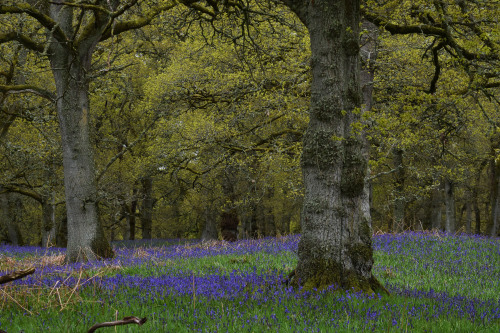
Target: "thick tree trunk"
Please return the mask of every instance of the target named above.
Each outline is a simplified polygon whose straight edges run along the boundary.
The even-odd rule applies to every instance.
[[[96,179],[93,152],[89,136],[89,88],[88,75],[90,68],[92,54],[100,36],[96,34],[80,44],[77,49],[72,49],[70,43],[61,43],[53,41],[50,46],[48,53],[55,81],[57,94],[57,110],[62,141],[63,155],[64,179],[67,214],[68,238],[67,261],[72,262],[79,261],[94,260],[100,257],[112,257],[113,253],[109,241],[105,238],[98,216]],[[72,7],[51,4],[50,9],[50,16],[59,23],[59,27],[69,36],[73,35],[72,20],[73,16]]]
[[[361,129],[361,103],[359,49],[360,2],[355,0],[336,0],[308,1],[285,1],[309,29],[312,55],[311,60],[312,75],[310,120],[303,144],[302,164],[305,192],[302,214],[302,234],[298,251],[299,260],[296,271],[296,282],[308,289],[321,289],[333,284],[345,289],[361,290],[368,293],[384,289],[372,274],[373,254],[371,238],[372,234],[369,201],[369,189],[366,181],[368,162],[367,146]]]
[[[13,209],[12,194],[7,192],[8,193],[0,193],[0,222],[7,233],[8,242],[14,245],[23,245],[22,237],[21,237],[19,229],[15,215],[15,210]],[[2,189],[0,186],[0,192]]]
[[[217,222],[217,215],[216,211],[212,206],[208,205],[205,209],[203,213],[203,215],[205,222],[201,237],[201,240],[204,241],[214,240],[218,239]]]
[[[446,214],[445,231],[448,233],[454,233],[456,230],[456,214],[455,205],[454,188],[454,184],[450,179],[445,179],[445,188],[444,192],[445,196],[445,208]]]
[[[150,177],[144,177],[141,181],[143,192],[143,197],[140,214],[142,230],[142,239],[152,239],[152,221],[154,201],[153,196],[153,179]]]

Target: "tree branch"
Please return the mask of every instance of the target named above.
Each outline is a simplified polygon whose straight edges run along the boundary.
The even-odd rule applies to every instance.
[[[97,176],[96,180],[99,181],[113,163],[118,159],[123,156],[126,152],[130,150],[137,144],[142,140],[149,130],[153,127],[157,120],[161,117],[162,113],[158,113],[152,121],[140,134],[136,139],[136,140],[129,145],[125,147],[109,161],[106,165]]]
[[[168,3],[161,6],[156,7],[152,9],[144,15],[137,19],[120,22],[116,22],[116,24],[108,26],[101,36],[100,41],[103,41],[117,35],[127,31],[137,29],[143,27],[147,25],[157,16],[161,13],[170,9],[177,5],[177,1],[173,1]],[[121,10],[116,12],[119,13]]]
[[[41,53],[44,51],[44,47],[42,44],[38,43],[26,36],[18,33],[16,32],[12,32],[4,34],[0,34],[0,44],[6,43],[12,41],[16,41],[18,42],[27,48]]]
[[[132,317],[125,317],[121,320],[110,322],[105,322],[96,324],[89,329],[87,333],[92,333],[99,328],[104,327],[109,327],[123,325],[132,324],[136,324],[140,326],[141,326],[147,321],[147,317],[141,318],[136,317],[130,316]]]
[[[7,94],[26,93],[32,93],[47,99],[51,101],[51,102],[55,102],[56,100],[56,96],[55,94],[51,92],[34,86],[28,85],[0,85],[0,92],[3,93]]]
[[[0,193],[12,192],[27,196],[35,200],[41,204],[43,201],[43,199],[41,195],[34,191],[17,186],[6,184],[8,185],[0,185]]]
[[[104,7],[96,5],[84,3],[80,3],[62,2],[49,1],[50,4],[73,7],[89,10],[101,12],[105,14],[110,16],[112,13]]]
[[[26,3],[22,3],[17,5],[11,6],[0,6],[0,14],[26,14],[35,19],[44,27],[53,33],[53,35],[58,41],[62,42],[66,42],[68,39],[62,30],[55,21],[48,16],[40,12],[30,5]]]
[[[364,9],[362,9],[362,14],[365,19],[370,22],[378,26],[383,28],[392,34],[420,34],[444,37],[448,36],[445,29],[438,27],[426,24],[403,25],[399,25],[392,23],[378,15],[368,12]]]

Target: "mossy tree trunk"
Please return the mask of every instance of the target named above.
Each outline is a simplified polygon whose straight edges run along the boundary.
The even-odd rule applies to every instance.
[[[299,260],[296,272],[296,281],[307,289],[322,288],[334,284],[344,289],[362,290],[368,293],[384,289],[372,274],[373,257],[368,185],[366,179],[368,168],[368,153],[361,122],[362,110],[362,98],[360,84],[359,37],[360,29],[360,2],[355,0],[315,0],[295,1],[283,1],[294,11],[309,30],[312,51],[311,66],[313,77],[311,89],[310,121],[303,143],[302,166],[305,190],[301,224],[302,234],[298,251]]]
[[[89,75],[93,50],[101,37],[101,33],[105,26],[105,22],[95,22],[96,28],[88,34],[86,39],[82,40],[77,44],[68,43],[54,38],[50,44],[47,52],[55,81],[57,94],[57,111],[62,141],[65,191],[67,214],[68,237],[67,258],[68,262],[94,260],[99,257],[112,257],[113,252],[108,241],[104,236],[98,214],[96,177],[93,152],[89,135]],[[50,16],[66,36],[74,35],[73,24],[73,8],[54,3],[50,7]]]

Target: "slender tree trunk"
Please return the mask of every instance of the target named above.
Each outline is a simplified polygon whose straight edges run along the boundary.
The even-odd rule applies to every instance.
[[[136,236],[136,216],[137,206],[138,202],[136,197],[137,193],[137,189],[133,189],[133,199],[130,205],[130,209],[128,217],[128,222],[129,240],[135,240]]]
[[[131,240],[135,240],[136,236],[136,215],[138,202],[137,195],[138,190],[135,187],[132,191],[132,200],[130,206],[125,202],[125,198],[122,198],[123,201],[122,206],[122,218],[125,217],[126,221],[126,233],[125,238]]]
[[[68,243],[67,236],[68,238],[67,218],[66,211],[61,217],[59,224],[58,222],[58,227],[56,237],[56,245],[59,247],[67,247],[67,241]]]
[[[49,247],[56,244],[57,225],[55,218],[55,206],[51,200],[47,198],[44,198],[41,203],[42,209],[42,247]]]
[[[235,189],[234,185],[236,181],[236,171],[233,166],[227,165],[222,176],[222,190],[224,199],[226,199],[226,207],[223,207],[220,218],[221,235],[224,240],[231,241],[237,241],[238,232],[239,218],[237,210],[234,205],[236,200],[236,196]]]
[[[404,194],[405,174],[405,170],[403,164],[403,150],[397,148],[393,150],[393,156],[394,168],[398,170],[395,172],[394,187],[394,205],[393,209],[394,223],[394,231],[398,232],[402,232],[406,229],[405,220],[405,203]]]
[[[500,207],[500,179],[499,181],[500,174],[498,173],[497,172],[495,182],[496,187],[494,190],[492,202],[492,206],[491,210],[492,210],[491,222],[489,230],[491,236],[495,237],[498,236],[499,232]]]
[[[472,203],[470,199],[470,197],[466,203],[466,216],[465,227],[467,235],[472,233]]]
[[[454,233],[456,230],[456,216],[455,203],[454,190],[455,184],[450,180],[445,178],[445,187],[444,191],[445,197],[445,209],[446,213],[445,228],[446,233]]]
[[[154,201],[153,194],[153,181],[152,177],[144,177],[141,181],[142,186],[143,190],[143,197],[140,216],[141,216],[142,234],[142,239],[152,239],[152,221]]]
[[[491,154],[492,156],[490,160],[491,180],[490,200],[491,204],[491,215],[486,232],[493,236],[498,236],[500,221],[499,223],[500,215],[500,163],[498,160],[497,152],[500,147],[500,132],[497,131],[490,139],[491,141]]]
[[[274,189],[270,188],[266,191],[265,199],[262,203],[264,210],[264,228],[266,237],[276,237],[276,223],[273,208],[272,202],[274,194]]]
[[[442,196],[440,187],[436,187],[432,190],[431,197],[431,205],[430,210],[431,214],[430,218],[431,222],[431,228],[434,230],[441,230],[442,220]]]
[[[67,213],[68,239],[67,258],[68,262],[94,260],[100,257],[113,257],[113,252],[109,242],[105,237],[99,220],[97,202],[97,191],[93,151],[89,135],[89,85],[88,74],[90,70],[92,53],[101,35],[97,34],[81,42],[76,50],[71,48],[70,43],[59,43],[54,40],[49,47],[48,54],[55,80],[57,95],[57,110],[62,141],[65,192]],[[73,33],[73,7],[51,4],[50,9],[50,16],[59,23],[59,27],[70,37]]]
[[[285,1],[309,29],[311,45],[311,67],[313,76],[311,90],[310,121],[304,137],[301,163],[304,177],[305,193],[302,215],[302,234],[298,251],[299,260],[296,271],[296,282],[308,289],[321,288],[335,284],[342,288],[360,290],[370,293],[383,288],[372,274],[373,254],[371,238],[372,234],[369,200],[369,189],[366,181],[368,165],[367,145],[361,129],[361,103],[359,48],[360,2],[355,0],[293,1]]]

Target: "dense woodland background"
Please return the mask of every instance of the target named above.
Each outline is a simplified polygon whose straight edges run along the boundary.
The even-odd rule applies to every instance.
[[[207,19],[204,14],[187,7],[176,7],[161,14],[149,26],[113,37],[97,46],[92,65],[91,98],[92,143],[95,147],[99,192],[99,210],[105,233],[111,240],[148,238],[223,238],[228,240],[299,233],[303,190],[300,161],[303,134],[307,124],[310,93],[309,40],[304,25],[283,7],[251,1],[245,16],[229,11],[216,21]],[[375,76],[364,84],[373,88],[373,102],[359,127],[365,130],[371,146],[370,172],[372,225],[375,230],[390,231],[442,229],[446,231],[499,235],[500,193],[500,89],[498,57],[498,2],[486,0],[482,6],[468,7],[468,1],[423,1],[367,2],[361,39],[364,69]],[[0,43],[0,85],[25,86],[17,91],[0,89],[0,241],[18,244],[65,245],[65,207],[60,136],[52,93],[55,87],[47,58],[25,50],[15,43]],[[458,48],[490,54],[481,58],[462,54],[440,42],[439,36],[391,33],[389,24],[397,19],[403,22],[446,21],[457,37]],[[0,36],[18,28],[35,39],[44,31],[33,31],[33,18],[3,15],[0,19]],[[147,10],[139,5],[132,10]]]

